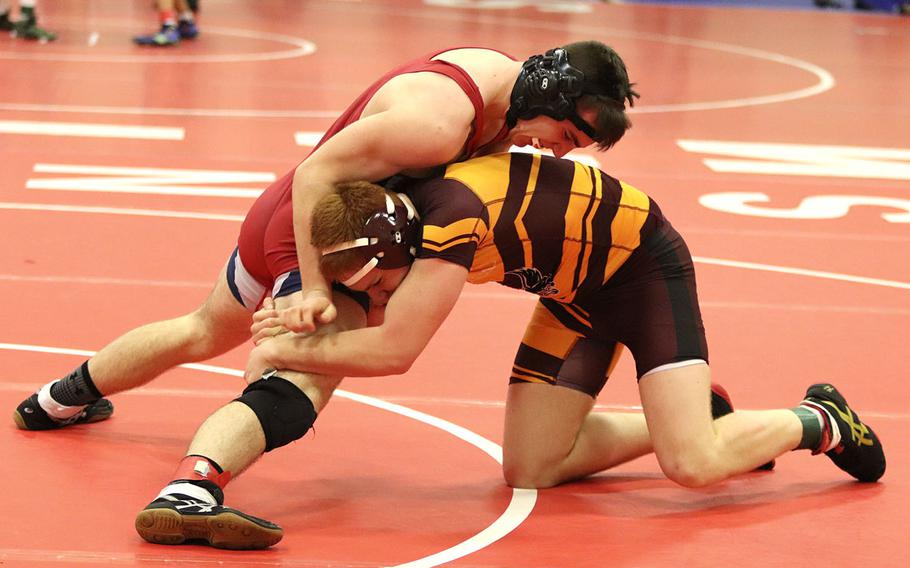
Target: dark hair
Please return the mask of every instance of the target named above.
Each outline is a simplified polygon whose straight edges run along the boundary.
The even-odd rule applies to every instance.
[[[630,83],[626,67],[622,59],[612,48],[598,41],[589,40],[567,44],[562,47],[567,53],[569,63],[584,74],[586,91],[577,101],[576,108],[578,113],[593,108],[598,110],[595,122],[595,141],[601,150],[608,149],[621,139],[624,134],[632,125],[625,111],[627,101],[630,108],[634,106],[634,99],[640,96],[633,89],[634,84]],[[599,94],[591,94],[587,91],[593,91]]]

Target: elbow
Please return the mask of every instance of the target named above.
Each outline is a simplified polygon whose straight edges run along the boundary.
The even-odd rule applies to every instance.
[[[390,353],[386,355],[387,363],[385,371],[389,375],[401,375],[408,372],[416,359],[416,357],[406,353]]]
[[[383,362],[384,371],[388,375],[401,375],[407,373],[422,352],[428,342],[429,338],[424,338],[418,334],[409,333],[411,329],[406,327],[395,325],[387,319],[384,323],[375,329],[379,332],[378,341],[372,351],[376,352]]]
[[[401,375],[407,373],[419,355],[422,350],[410,348],[404,341],[384,341],[383,343],[386,347],[381,352],[380,357],[382,357],[384,362],[384,370],[386,375]]]

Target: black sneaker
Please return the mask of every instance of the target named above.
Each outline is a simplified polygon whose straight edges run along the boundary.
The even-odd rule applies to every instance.
[[[808,389],[802,405],[826,410],[836,423],[841,435],[840,444],[825,453],[838,467],[862,482],[875,482],[885,473],[886,462],[881,443],[871,428],[864,424],[847,404],[844,398],[835,387],[829,384],[814,384]],[[826,428],[825,439],[830,441],[830,434]],[[823,417],[827,423],[828,417],[824,412]],[[828,444],[823,443],[822,447]]]
[[[283,538],[283,530],[276,524],[221,505],[213,505],[185,495],[175,494],[157,498],[138,514],[135,521],[135,527],[139,535],[148,542],[156,544],[175,545],[194,541],[203,542],[217,548],[241,550],[246,549],[264,549],[277,543]]]
[[[13,36],[19,38],[31,41],[37,41],[41,43],[45,43],[57,40],[57,34],[38,26],[35,17],[30,17],[18,21],[14,23],[13,32]]]
[[[15,25],[13,21],[9,17],[9,12],[2,12],[0,15],[0,31],[11,31],[15,29]]]
[[[711,404],[712,416],[715,420],[733,412],[733,407],[731,397],[721,385],[715,383],[711,383]],[[756,470],[769,471],[773,470],[777,462],[773,459],[768,462],[756,468]]]
[[[50,416],[39,405],[37,392],[20,404],[14,412],[13,419],[20,430],[53,430],[76,424],[85,424],[109,419],[113,412],[113,405],[108,399],[102,398],[84,408],[82,412],[67,419],[56,419]]]

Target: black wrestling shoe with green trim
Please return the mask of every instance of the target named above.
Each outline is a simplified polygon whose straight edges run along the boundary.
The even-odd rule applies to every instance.
[[[877,436],[858,416],[848,405],[841,393],[831,384],[815,384],[810,386],[801,405],[819,410],[823,409],[828,412],[822,414],[826,423],[829,416],[834,420],[842,438],[837,446],[824,453],[841,469],[862,482],[874,482],[881,478],[886,468],[886,461],[882,446]],[[822,448],[826,447],[831,439],[831,430],[829,425],[823,434]]]
[[[113,405],[108,399],[102,398],[87,406],[79,413],[68,419],[56,419],[48,415],[38,403],[38,396],[36,392],[20,404],[14,412],[13,418],[18,428],[24,430],[53,430],[76,424],[84,424],[96,422],[108,419],[113,414]]]
[[[182,494],[160,496],[137,514],[135,527],[139,535],[149,543],[171,545],[196,542],[204,543],[217,548],[240,550],[267,548],[279,542],[283,536],[283,529],[276,524],[221,505],[213,504]]]
[[[711,406],[712,416],[715,420],[733,412],[732,399],[726,390],[720,385],[715,383],[711,383]],[[769,471],[773,470],[777,462],[773,459],[768,462],[756,468],[756,470]]]

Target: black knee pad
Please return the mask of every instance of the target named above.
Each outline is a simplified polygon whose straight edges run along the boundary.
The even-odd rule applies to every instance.
[[[292,383],[278,376],[273,376],[267,379],[261,379],[251,383],[235,401],[243,403],[253,410],[259,420],[265,436],[266,452],[288,444],[304,436],[314,423],[317,415],[312,402],[305,393]]]

